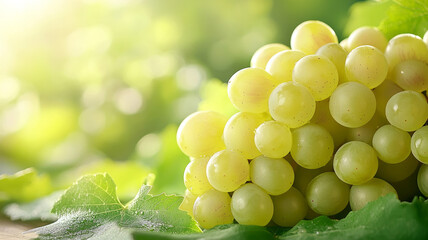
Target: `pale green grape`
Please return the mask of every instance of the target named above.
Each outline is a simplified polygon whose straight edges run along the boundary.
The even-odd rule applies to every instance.
[[[334,172],[325,172],[312,179],[308,185],[306,191],[306,195],[308,206],[316,213],[328,216],[336,214],[342,211],[348,204],[349,198],[350,187],[339,179]]]
[[[291,50],[299,50],[303,52],[308,55],[311,54],[315,54],[318,49],[322,46],[328,43],[338,43],[337,37],[334,31],[331,27],[324,23],[320,21],[309,20],[302,23],[295,28],[292,34],[291,39]]]
[[[391,74],[391,79],[399,86],[405,90],[412,90],[418,92],[424,91],[428,89],[428,63],[421,61],[412,59],[410,60],[402,61],[396,65]]]
[[[413,174],[419,165],[418,161],[411,153],[405,160],[399,163],[395,164],[389,164],[382,161],[379,161],[378,170],[376,174],[376,177],[380,178],[387,181],[391,183],[399,182],[404,180]]]
[[[411,150],[413,155],[421,162],[425,164],[428,164],[428,126],[425,126],[415,131],[411,138]]]
[[[206,168],[207,164],[210,159],[210,157],[207,157],[203,158],[199,158],[195,159],[188,164],[184,172],[184,183],[187,189],[191,192],[196,195],[200,195],[209,190],[213,188],[212,187],[209,182],[207,178],[206,172]]]
[[[231,210],[234,217],[237,222],[244,225],[253,225],[264,226],[268,224],[272,218],[274,209],[273,208],[273,203],[271,198],[266,192],[256,185],[251,183],[247,183],[235,191],[232,196],[231,205]]]
[[[418,187],[422,194],[426,197],[428,197],[428,165],[424,164],[420,167],[417,178],[417,181]]]
[[[424,44],[425,43],[428,47],[428,31],[426,31],[423,37]]]
[[[380,114],[375,113],[371,120],[366,124],[360,127],[356,128],[348,128],[347,131],[347,135],[346,140],[349,141],[361,141],[366,143],[370,145],[372,145],[372,140],[375,133],[378,129],[379,128],[384,125],[387,124],[387,120],[385,119],[381,116],[378,115]]]
[[[331,61],[333,62],[338,72],[339,79],[339,83],[342,83],[347,81],[345,69],[345,63],[348,52],[340,45],[336,43],[330,43],[325,45],[318,49],[319,50],[315,53],[318,55],[322,55],[326,57]]]
[[[207,177],[209,182],[213,187],[219,191],[226,192],[231,192],[235,190],[243,184],[249,179],[250,169],[248,161],[243,155],[237,152],[232,151],[228,150],[222,150],[222,151],[215,153],[210,159],[207,165],[206,170]]]
[[[256,128],[265,121],[266,117],[261,114],[256,114],[243,112],[239,112],[232,116],[227,123],[224,130],[224,142],[227,148],[241,153],[248,159],[253,159],[261,154],[257,148],[254,141]],[[209,128],[208,126],[205,127]]]
[[[293,186],[301,192],[301,193],[306,194],[306,190],[307,186],[311,180],[320,174],[325,172],[329,172],[333,171],[332,163],[331,159],[324,167],[316,169],[310,169],[304,168],[300,166],[297,166],[294,171],[295,175],[295,177]]]
[[[364,207],[368,203],[377,199],[380,197],[391,193],[397,196],[397,193],[393,186],[392,186],[387,182],[381,179],[374,178],[369,181],[363,184],[359,185],[355,185],[351,187],[350,194],[350,198],[349,200],[351,208],[354,211],[358,210]]]
[[[193,217],[193,211],[194,203],[196,200],[198,196],[193,194],[187,189],[186,189],[182,203],[180,204],[179,209],[186,212],[191,216]]]
[[[289,50],[290,48],[282,44],[278,43],[272,43],[263,46],[258,49],[253,55],[251,59],[251,64],[250,64],[252,68],[256,68],[265,69],[266,65],[268,62],[272,57],[273,56],[279,52],[286,50]]]
[[[197,198],[194,204],[193,211],[193,215],[195,219],[202,228],[209,229],[217,225],[228,224],[233,223],[233,216],[231,210],[231,199],[228,193],[222,192],[212,189]]]
[[[330,97],[336,87],[337,87],[339,80],[338,72],[334,63],[324,56],[320,55],[309,55],[304,57],[297,61],[295,65],[292,73],[292,77],[293,81],[300,83],[309,89],[309,90],[316,101],[320,101]]]
[[[276,84],[272,76],[263,69],[255,68],[245,68],[235,73],[230,79],[228,85],[228,95],[230,100],[235,107],[239,110],[245,112],[262,113],[268,111],[268,102],[269,96],[274,88],[275,88]]]
[[[362,184],[368,181],[374,177],[377,171],[378,167],[378,161],[375,150],[369,145],[363,142],[355,141],[351,141],[341,146],[337,151],[334,157],[333,164],[334,170],[337,175],[340,179],[346,183],[354,185]]]
[[[353,50],[349,48],[349,43],[348,45],[349,40],[350,39],[346,38],[342,40],[339,44],[342,48],[348,52],[350,52],[350,50]]]
[[[252,182],[260,187],[264,190],[271,195],[279,195],[289,190],[293,184],[294,180],[294,172],[292,167],[289,162],[282,158],[271,158],[263,156],[259,156],[251,161],[250,166],[250,174]]]
[[[388,71],[388,64],[386,59],[383,53],[375,47],[367,45],[363,45],[365,46],[360,46],[352,50],[348,55],[346,59],[345,66],[345,70],[348,81],[354,81],[359,82],[372,89],[380,85],[385,79],[387,75]]]
[[[267,121],[262,124],[256,129],[255,133],[255,137],[254,141],[257,148],[262,154],[268,157],[275,158],[280,158],[286,156],[289,152],[291,148],[292,142],[292,138],[290,129],[284,124],[280,122],[274,121]]]
[[[292,81],[292,72],[297,61],[304,57],[305,55],[302,51],[288,50],[284,50],[274,55],[269,61],[266,66],[266,71],[272,75],[275,80],[277,84],[284,82]]]
[[[292,132],[292,141],[291,154],[295,162],[301,166],[308,169],[314,169],[322,167],[326,165],[332,157],[334,149],[334,143],[333,139],[330,134],[325,128],[321,126],[316,124],[311,123],[295,129]]]
[[[287,192],[281,195],[277,196],[273,196],[272,199],[274,207],[274,211],[272,219],[274,223],[280,226],[285,227],[292,227],[305,217],[308,211],[308,207],[306,201],[306,200],[300,191],[293,187],[291,187]]]
[[[373,147],[376,151],[377,155],[379,159],[385,162],[390,164],[394,164],[399,163],[405,160],[409,155],[411,151],[410,146],[411,137],[409,133],[391,125],[384,125],[376,131],[373,137]]]
[[[287,125],[288,127],[293,128],[299,127],[309,122],[313,115],[315,111],[315,101],[309,90],[301,84],[294,82],[286,82],[279,85],[273,90],[270,96],[269,101],[269,111],[273,119],[274,119]]]
[[[351,33],[348,39],[348,45],[350,50],[363,45],[370,45],[377,48],[378,49],[383,52],[384,52],[388,43],[388,41],[384,35],[378,28],[374,27],[369,27],[366,26],[358,28]]]
[[[225,149],[225,145],[222,138],[224,128],[227,121],[227,118],[221,114],[213,111],[199,111],[188,116],[180,125],[177,132],[177,143],[183,153],[191,157],[196,157],[194,158],[209,156],[220,150]]]
[[[387,103],[385,111],[388,120],[390,124],[401,129],[405,131],[414,131],[418,129],[424,125],[427,120],[428,116],[428,106],[426,98],[420,93],[414,91],[406,90],[398,93],[391,97]]]
[[[367,87],[360,83],[356,82],[347,82],[339,85],[333,93],[330,98],[329,105],[330,112],[332,116],[337,122],[343,126],[351,128],[355,128],[360,127],[368,123],[373,116],[375,112],[376,108],[376,100],[374,95],[372,91]]]
[[[387,79],[383,82],[383,83],[374,89],[373,90],[376,100],[376,112],[382,116],[382,117],[386,119],[385,110],[387,103],[392,96],[399,92],[404,91],[400,87],[393,82]]]

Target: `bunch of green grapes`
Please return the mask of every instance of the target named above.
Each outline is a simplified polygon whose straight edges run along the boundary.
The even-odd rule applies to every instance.
[[[182,151],[191,158],[184,174],[184,182],[187,189],[180,209],[187,211],[205,230],[218,225],[236,222],[240,224],[264,226],[268,224],[291,227],[304,218],[311,219],[319,215],[332,216],[363,208],[367,203],[387,194],[394,194],[403,201],[421,193],[428,198],[428,125],[428,103],[425,95],[428,88],[428,43],[418,36],[411,34],[400,34],[388,41],[380,30],[372,27],[360,27],[346,39],[339,43],[335,33],[328,25],[319,21],[306,21],[299,25],[292,34],[290,47],[277,43],[267,44],[256,51],[252,58],[250,67],[240,70],[230,78],[228,85],[228,97],[239,112],[229,118],[212,111],[200,111],[192,114],[183,121],[177,132],[177,142]]]

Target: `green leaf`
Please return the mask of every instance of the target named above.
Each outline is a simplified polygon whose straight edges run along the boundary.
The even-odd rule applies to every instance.
[[[85,239],[89,238],[94,239],[131,239],[131,232],[136,230],[153,231],[160,231],[174,233],[188,233],[200,231],[194,221],[184,212],[177,209],[182,200],[181,196],[174,196],[160,195],[154,196],[147,194],[150,190],[151,186],[143,186],[133,200],[125,206],[118,200],[116,192],[116,186],[111,177],[107,174],[97,174],[83,177],[69,188],[54,205],[52,212],[60,217],[57,221],[49,225],[33,230],[38,233],[40,239]]]

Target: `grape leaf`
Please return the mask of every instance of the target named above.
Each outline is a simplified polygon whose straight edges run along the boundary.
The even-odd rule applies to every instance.
[[[188,233],[200,231],[195,222],[184,212],[177,209],[183,197],[162,195],[153,196],[148,194],[152,187],[143,185],[134,199],[125,206],[118,200],[116,192],[116,186],[111,177],[107,174],[97,174],[84,176],[69,188],[54,205],[52,212],[60,217],[57,222],[32,230],[38,233],[40,239],[131,239],[131,232],[136,230],[153,231],[160,231],[174,233]]]

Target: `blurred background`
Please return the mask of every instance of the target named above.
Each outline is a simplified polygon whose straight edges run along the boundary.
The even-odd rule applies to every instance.
[[[53,189],[65,188],[83,174],[94,172],[109,172],[117,183],[120,197],[127,200],[133,196],[149,173],[155,174],[153,193],[165,192],[182,194],[184,190],[182,179],[184,169],[189,160],[179,150],[174,139],[178,125],[187,115],[199,109],[214,109],[230,116],[235,111],[228,101],[225,84],[236,70],[249,66],[250,59],[255,50],[267,43],[278,42],[288,45],[292,30],[301,22],[312,19],[324,21],[334,29],[340,41],[346,35],[345,26],[349,16],[349,8],[356,0],[286,0],[282,1],[266,0],[178,0],[0,0],[0,174],[11,174],[29,167],[48,177]]]

